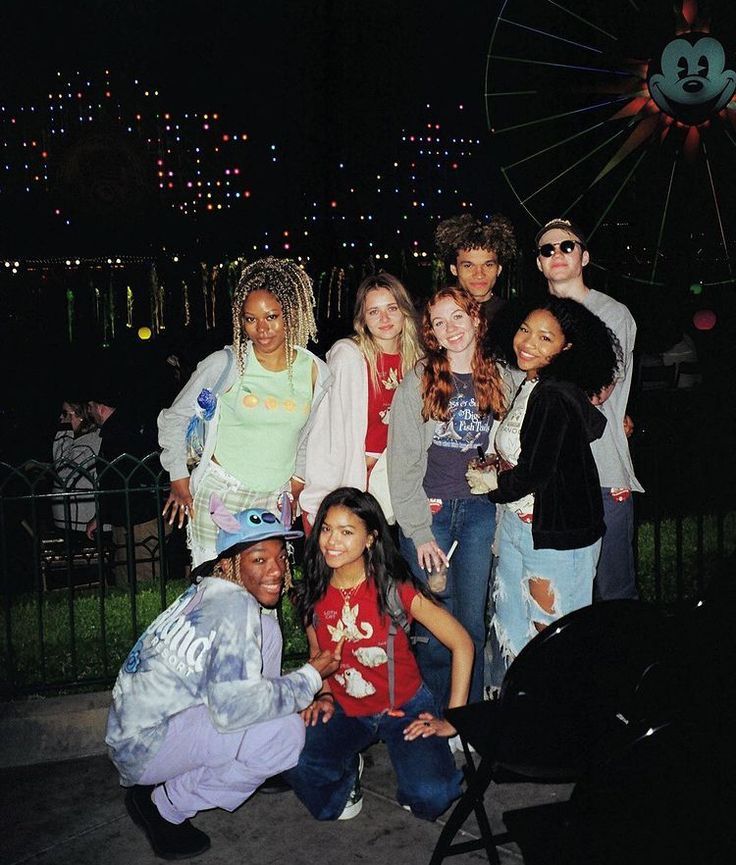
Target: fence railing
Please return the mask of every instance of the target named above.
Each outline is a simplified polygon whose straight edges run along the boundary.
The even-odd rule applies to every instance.
[[[0,596],[2,600],[2,638],[0,642],[0,697],[108,687],[139,633],[186,587],[188,575],[184,530],[169,526],[160,513],[168,492],[168,477],[162,471],[155,453],[141,461],[125,455],[114,462],[63,470],[38,462],[15,467],[0,462]],[[638,504],[635,544],[641,597],[667,607],[698,598],[736,546],[736,509],[710,499],[699,499],[690,488],[685,507],[673,508],[659,479],[656,447],[652,453],[640,452],[650,466],[648,494]],[[286,665],[304,655],[304,640],[286,608],[283,620]],[[90,541],[80,530],[79,515],[86,510],[102,527]],[[112,528],[104,526],[112,518]]]

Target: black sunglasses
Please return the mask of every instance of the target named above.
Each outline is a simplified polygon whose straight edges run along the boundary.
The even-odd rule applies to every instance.
[[[551,258],[558,247],[563,254],[569,254],[573,252],[576,244],[580,246],[582,251],[586,248],[581,241],[567,239],[556,243],[547,243],[539,246],[537,251],[540,256],[547,258]]]

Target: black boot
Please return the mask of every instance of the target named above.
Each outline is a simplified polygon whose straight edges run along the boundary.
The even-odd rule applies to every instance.
[[[125,798],[125,805],[134,823],[144,831],[155,854],[161,858],[168,860],[177,860],[189,858],[199,855],[210,848],[209,836],[192,826],[188,819],[180,824],[174,824],[164,819],[151,799],[151,794],[155,788],[151,786],[136,785],[128,789]]]

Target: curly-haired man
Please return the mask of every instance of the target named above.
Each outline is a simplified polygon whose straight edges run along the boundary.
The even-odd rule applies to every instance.
[[[456,277],[459,284],[480,304],[489,323],[504,303],[503,299],[494,294],[496,282],[504,267],[514,259],[517,253],[517,245],[512,224],[504,215],[496,214],[487,223],[469,213],[442,220],[435,230],[435,242],[438,252],[443,258],[452,276]]]

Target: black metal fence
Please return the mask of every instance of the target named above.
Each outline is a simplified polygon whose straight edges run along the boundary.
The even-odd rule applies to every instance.
[[[0,462],[0,583],[3,629],[0,645],[0,696],[7,698],[23,694],[103,688],[112,684],[120,664],[143,629],[184,589],[188,576],[185,531],[167,524],[161,516],[168,480],[154,453],[141,462],[126,455],[114,461],[59,472],[59,466],[33,462],[14,467]],[[712,496],[713,479],[701,466],[696,473],[704,483],[696,484],[675,461],[680,450],[668,451],[661,435],[651,436],[642,428],[636,447],[637,464],[642,466],[647,495],[637,498],[636,550],[641,597],[661,605],[674,606],[701,596],[708,584],[721,571],[736,545],[736,508],[730,505],[731,495]],[[304,651],[303,637],[284,611],[285,663],[294,662]],[[86,507],[102,527],[90,539],[80,529],[79,513]],[[115,513],[117,526],[105,527],[106,514]],[[724,467],[714,469],[722,481]]]

